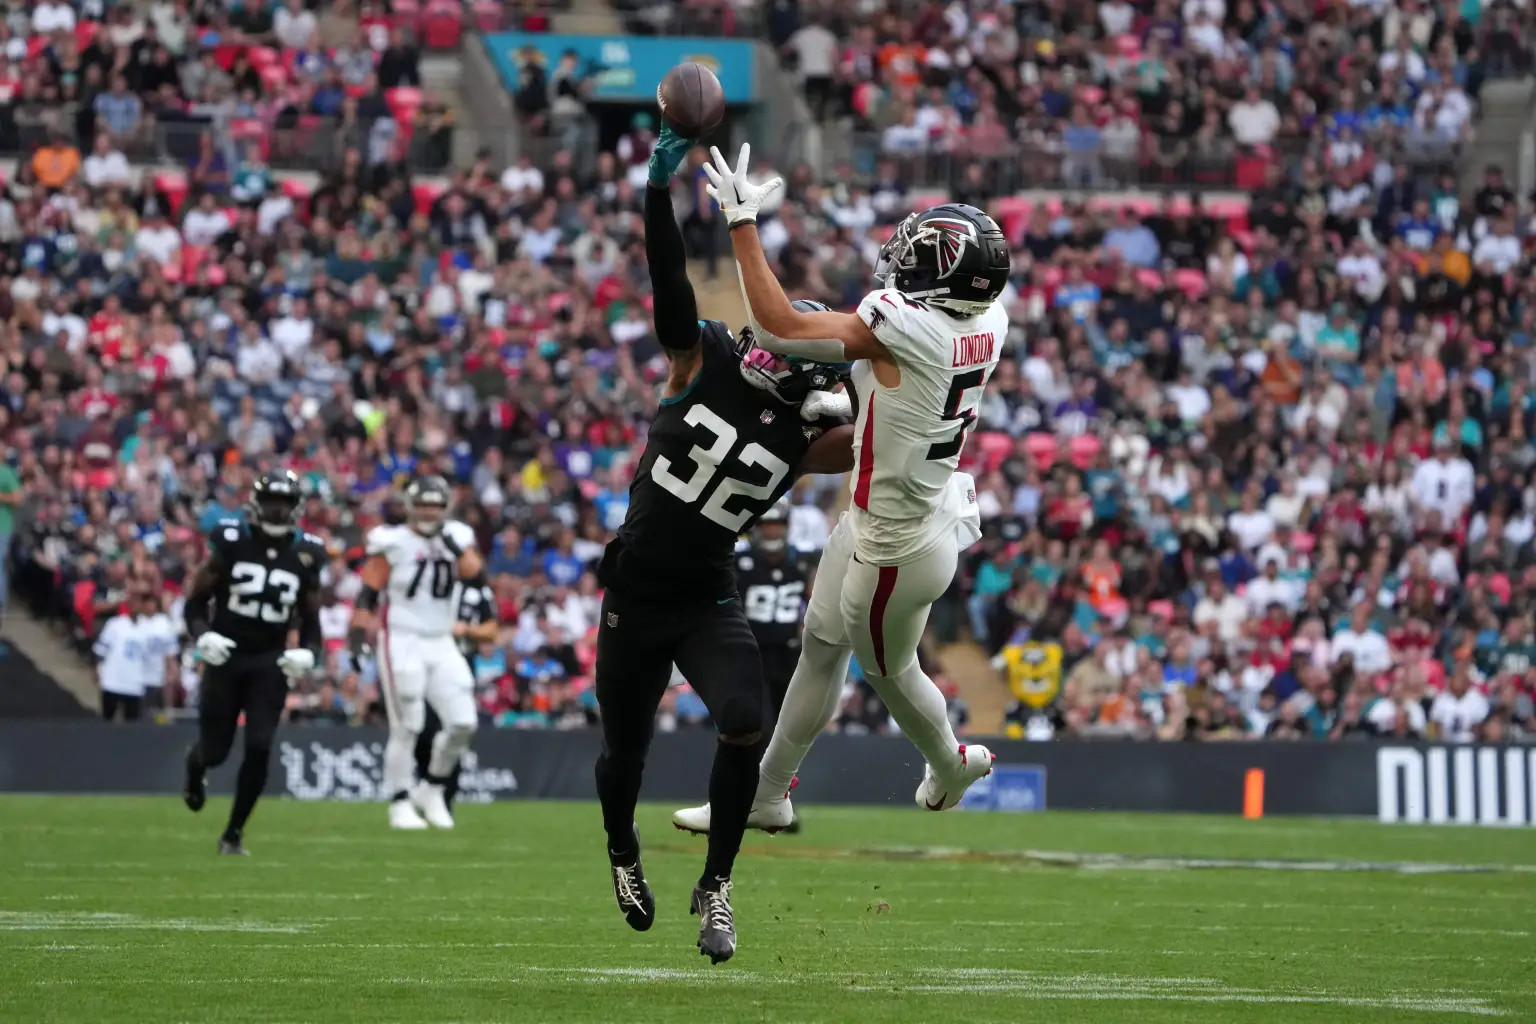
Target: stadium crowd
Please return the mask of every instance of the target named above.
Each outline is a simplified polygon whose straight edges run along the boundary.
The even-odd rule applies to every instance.
[[[966,450],[988,526],[933,624],[938,638],[976,637],[1014,698],[1007,726],[1019,736],[1516,738],[1532,731],[1536,643],[1536,452],[1536,279],[1530,254],[1534,201],[1517,197],[1497,167],[1463,191],[1454,157],[1470,126],[1417,136],[1422,101],[1460,95],[1470,118],[1480,80],[1529,63],[1509,6],[1357,5],[1327,9],[1200,0],[1136,7],[1121,0],[1091,6],[952,4],[907,20],[880,11],[854,27],[800,13],[775,28],[822,113],[878,130],[881,152],[822,174],[798,165],[761,231],[787,290],[847,307],[862,293],[882,234],[928,192],[920,162],[941,149],[954,196],[993,209],[1016,247],[1009,344]],[[291,696],[292,717],[346,723],[378,715],[370,673],[354,674],[341,649],[365,530],[390,516],[393,488],[413,472],[443,472],[488,556],[503,636],[473,653],[483,710],[500,725],[565,728],[590,723],[596,555],[627,509],[627,482],[665,373],[651,328],[638,203],[653,130],[645,117],[609,152],[452,169],[440,185],[411,176],[422,153],[362,131],[340,135],[340,157],[314,188],[278,180],[235,117],[209,113],[179,173],[132,172],[136,101],[161,122],[206,89],[237,89],[256,49],[271,48],[297,94],[344,82],[340,110],[372,102],[392,60],[411,66],[412,42],[388,28],[364,48],[319,48],[296,1],[251,45],[228,13],[213,34],[186,29],[218,5],[112,9],[91,40],[107,57],[94,79],[70,48],[84,11],[58,2],[11,32],[12,89],[0,117],[30,147],[0,199],[0,440],[0,537],[12,555],[11,589],[87,647],[129,597],[176,626],[178,594],[213,522],[235,515],[256,472],[287,464],[313,487],[302,524],[330,544],[326,672]],[[1104,146],[1124,117],[1187,141],[1224,139],[1211,182],[1257,173],[1249,198],[1073,196],[1025,203],[998,190],[1032,176],[1083,186],[1141,177],[1202,183],[1194,167],[1138,140],[1119,165]],[[790,543],[811,552],[825,542],[840,486],[814,478],[797,489]],[[678,212],[700,253],[721,242],[697,172],[677,189]],[[889,729],[878,700],[851,683],[839,728]],[[195,702],[195,670],[150,671],[171,708]],[[662,709],[664,727],[703,719],[699,702],[681,686]],[[97,92],[47,121],[24,117],[77,97],[89,79]],[[561,114],[580,117],[581,89],[563,89]],[[167,8],[184,29],[174,50],[165,39]]]

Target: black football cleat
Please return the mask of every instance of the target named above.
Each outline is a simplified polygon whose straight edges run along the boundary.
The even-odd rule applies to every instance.
[[[730,896],[732,885],[730,879],[718,880],[714,888],[697,887],[692,891],[691,912],[700,916],[700,931],[697,945],[702,955],[708,956],[713,964],[718,964],[730,959],[736,951],[736,940]]]
[[[185,762],[183,797],[185,805],[194,812],[200,811],[206,803],[206,780],[204,767],[194,756],[194,750],[189,750]]]
[[[636,830],[634,851],[617,854],[609,852],[610,864],[614,894],[619,907],[630,927],[637,931],[647,931],[655,922],[655,899],[645,877],[639,851],[638,829]]]
[[[242,842],[242,837],[240,833],[226,833],[219,841],[218,851],[219,855],[249,856],[249,851],[244,848]]]

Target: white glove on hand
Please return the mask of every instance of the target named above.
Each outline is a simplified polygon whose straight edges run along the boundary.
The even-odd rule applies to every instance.
[[[278,660],[278,667],[290,681],[307,676],[315,667],[315,658],[313,652],[305,648],[286,649]]]
[[[704,163],[703,168],[711,183],[705,190],[717,200],[730,228],[745,223],[755,223],[759,208],[767,197],[783,186],[783,179],[777,176],[759,185],[753,184],[746,178],[750,155],[750,143],[744,143],[739,152],[736,168],[732,170],[716,146],[710,148],[711,162]]]
[[[801,415],[803,420],[812,421],[824,417],[851,419],[853,414],[851,399],[846,392],[810,391],[801,404]]]
[[[228,660],[237,646],[234,640],[209,630],[198,637],[195,645],[198,654],[205,663],[214,666],[223,666]]]

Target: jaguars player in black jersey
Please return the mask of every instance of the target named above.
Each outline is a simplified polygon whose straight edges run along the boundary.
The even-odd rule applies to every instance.
[[[220,854],[246,855],[242,840],[244,827],[265,785],[272,746],[291,680],[313,671],[322,642],[320,623],[320,574],[328,558],[322,540],[296,529],[302,493],[299,479],[289,470],[264,473],[254,484],[245,519],[220,521],[209,536],[210,555],[194,572],[186,592],[186,627],[205,666],[200,687],[199,738],[186,753],[183,801],[195,812],[206,803],[206,771],[223,763],[231,751],[241,713],[246,716],[245,747],[228,824],[219,842]],[[297,630],[297,646],[289,642],[292,631]]]
[[[597,574],[605,589],[598,640],[595,690],[601,712],[603,746],[595,771],[616,899],[630,927],[643,931],[654,923],[655,902],[644,875],[634,814],[656,712],[675,664],[708,707],[718,738],[708,789],[715,816],[703,872],[692,894],[691,910],[700,916],[699,950],[717,964],[733,955],[737,941],[730,900],[731,874],[755,788],[764,726],[762,670],[754,635],[739,598],[733,571],[737,537],[787,490],[800,472],[838,472],[851,468],[851,427],[836,419],[807,420],[801,413],[831,395],[845,371],[840,367],[786,361],[756,349],[749,330],[737,341],[723,322],[699,320],[681,235],[671,205],[668,181],[691,144],[664,128],[651,159],[644,209],[647,262],[653,286],[655,330],[670,363],[665,388],[634,477],[626,519],[604,552]]]
[[[812,561],[791,549],[787,543],[790,500],[787,495],[759,518],[747,546],[736,558],[736,580],[742,603],[759,649],[768,702],[776,721],[800,655],[800,628],[814,569]],[[675,811],[672,820],[676,828],[697,834],[708,834],[711,823],[710,804]],[[786,831],[797,832],[800,824],[797,818]]]
[[[480,642],[496,640],[498,629],[495,597],[488,586],[479,585],[467,586],[461,585],[458,606],[458,621],[454,628],[454,634],[465,657],[473,668],[473,660]],[[426,708],[425,725],[414,749],[418,778],[428,778],[434,740],[443,723],[429,702]],[[444,782],[444,802],[451,810],[458,791],[462,767],[462,758]]]

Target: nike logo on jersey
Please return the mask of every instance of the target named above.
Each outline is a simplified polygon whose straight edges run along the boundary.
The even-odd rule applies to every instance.
[[[952,367],[957,368],[992,362],[995,349],[995,337],[993,333],[988,332],[953,338],[952,343],[953,352]]]

